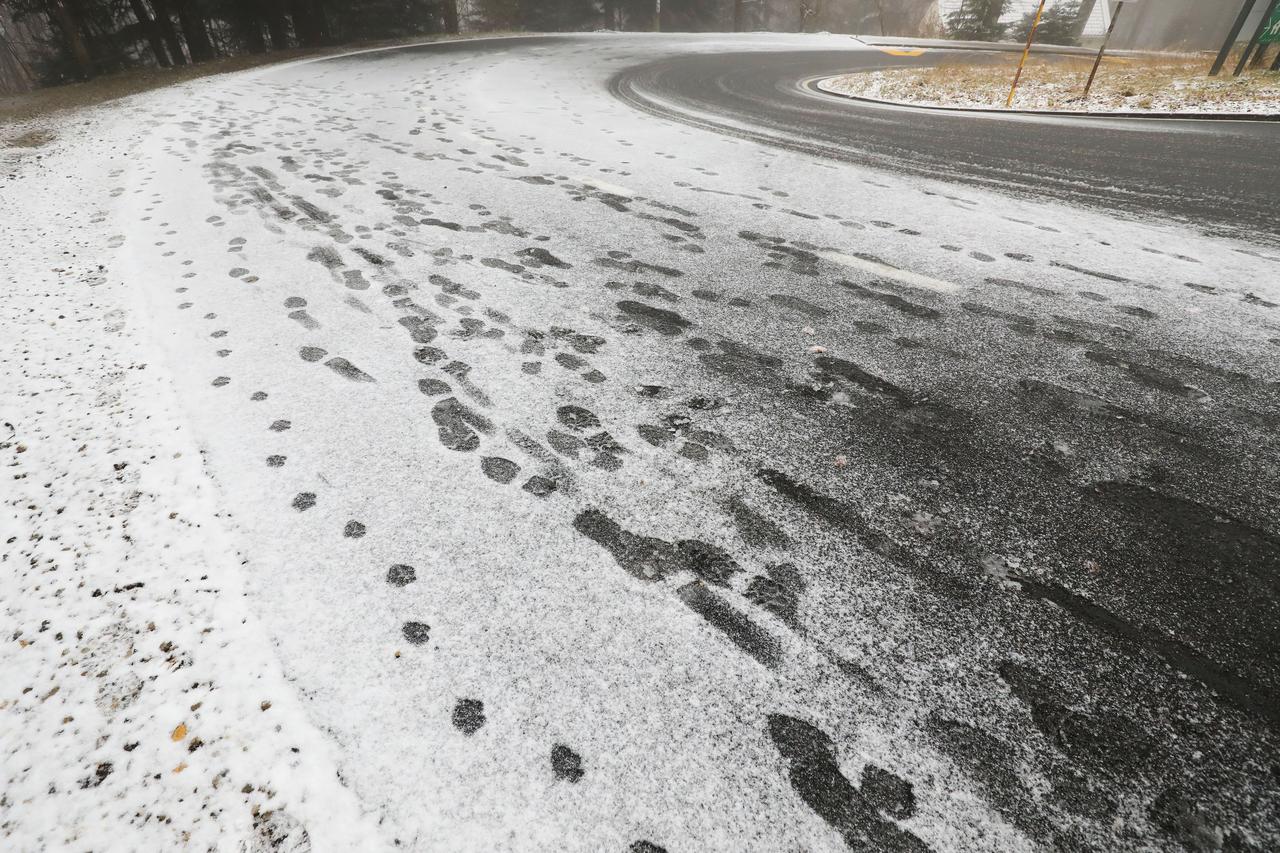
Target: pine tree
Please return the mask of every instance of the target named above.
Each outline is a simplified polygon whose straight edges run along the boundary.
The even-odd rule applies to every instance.
[[[1075,45],[1079,44],[1077,27],[1081,9],[1079,0],[1062,0],[1052,6],[1046,8],[1036,31],[1035,39],[1037,43],[1065,45]],[[1014,28],[1013,34],[1018,41],[1025,41],[1035,19],[1035,11],[1027,13]]]
[[[1010,0],[964,0],[959,10],[947,16],[946,25],[946,33],[949,38],[962,40],[983,41],[995,41],[1001,39],[1007,31],[1007,25],[1000,23],[1000,19],[1008,9]]]

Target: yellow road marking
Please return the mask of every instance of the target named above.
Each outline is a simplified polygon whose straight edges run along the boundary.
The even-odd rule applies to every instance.
[[[884,46],[875,46],[878,50],[889,55],[901,57],[917,57],[926,53],[926,49],[919,48],[911,49],[883,47]]]

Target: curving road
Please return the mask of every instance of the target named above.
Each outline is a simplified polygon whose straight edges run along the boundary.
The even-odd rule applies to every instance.
[[[611,82],[612,91],[629,103],[662,116],[851,163],[1053,198],[1073,204],[1148,214],[1181,221],[1211,232],[1263,235],[1273,243],[1280,231],[1275,210],[1280,168],[1275,152],[1280,140],[1280,122],[1089,119],[1085,121],[1031,116],[988,116],[936,110],[894,108],[865,101],[835,98],[814,88],[813,80],[849,72],[958,61],[990,61],[991,54],[928,49],[921,57],[893,57],[876,50],[852,51],[846,46],[839,50],[698,54],[663,58],[619,73]]]
[[[121,250],[111,269],[135,290],[223,500],[257,617],[270,629],[280,661],[387,849],[645,851],[1274,849],[1280,842],[1280,279],[1275,252],[1239,236],[1262,229],[1278,186],[1272,126],[1069,124],[901,113],[819,97],[795,86],[816,73],[900,62],[842,37],[587,35],[470,41],[364,53],[214,79],[134,103],[128,116],[146,135],[119,180]]]

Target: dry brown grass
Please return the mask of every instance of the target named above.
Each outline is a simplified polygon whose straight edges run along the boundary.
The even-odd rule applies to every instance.
[[[1280,113],[1280,72],[1250,71],[1235,79],[1227,72],[1213,79],[1206,76],[1213,56],[1180,54],[1167,56],[1109,57],[1104,60],[1087,103],[1080,98],[1093,61],[1087,57],[1031,57],[1025,66],[1014,108],[1056,110],[1161,111],[1197,112],[1242,111]],[[899,69],[843,78],[836,90],[889,100],[956,106],[977,105],[1003,107],[1017,64],[1018,54],[1003,54],[980,63],[951,61],[926,69]]]

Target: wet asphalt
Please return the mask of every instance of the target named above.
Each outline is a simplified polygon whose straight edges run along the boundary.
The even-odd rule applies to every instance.
[[[859,71],[966,61],[997,61],[990,53],[930,50],[918,57],[895,57],[882,52],[837,50],[820,52],[735,52],[667,58],[621,72],[610,84],[616,94],[637,106],[717,129],[851,163],[891,168],[895,171],[1057,199],[1075,204],[1173,219],[1210,232],[1280,240],[1276,203],[1280,166],[1275,154],[1280,138],[1280,122],[1093,118],[1061,120],[1030,116],[968,115],[956,111],[894,108],[815,92],[809,85],[814,79]]]
[[[458,849],[780,850],[1271,849],[1280,839],[1280,442],[1280,294],[1266,211],[1279,186],[1272,125],[1075,124],[895,112],[816,95],[797,84],[819,74],[907,62],[827,37],[590,35],[463,42],[368,53],[281,68],[195,94],[179,116],[161,114],[139,186],[137,278],[148,291],[254,567],[255,599],[278,633],[282,660],[344,752],[343,776],[411,848],[454,834]]]

